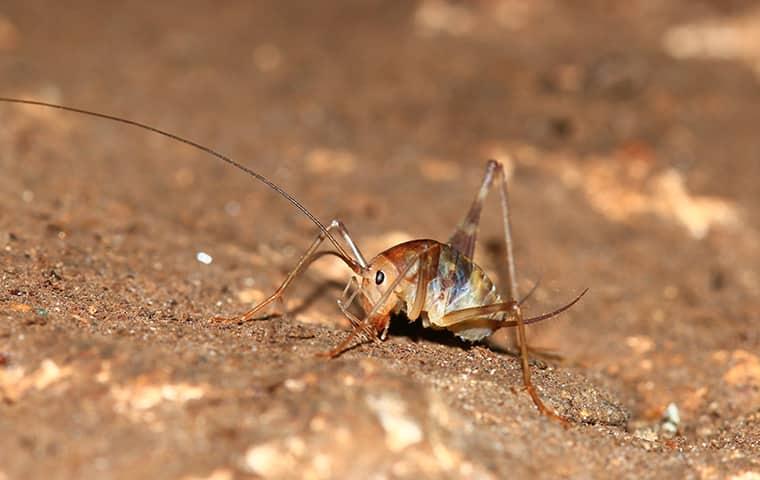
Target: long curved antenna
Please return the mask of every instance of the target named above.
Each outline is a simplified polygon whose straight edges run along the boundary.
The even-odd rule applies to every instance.
[[[355,272],[361,268],[329,232],[323,223],[318,219],[302,204],[286,191],[262,175],[222,154],[206,146],[180,136],[140,122],[107,114],[71,107],[41,101],[0,97],[0,102],[19,104],[33,105],[62,110],[99,118],[143,129],[190,146],[208,154],[250,175],[263,183],[281,195],[311,220],[326,236],[347,261],[351,261],[351,267]]]

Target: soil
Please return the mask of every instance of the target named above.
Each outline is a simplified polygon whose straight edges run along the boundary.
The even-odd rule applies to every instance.
[[[350,327],[334,303],[351,273],[327,258],[318,260],[287,294],[287,315],[249,323],[213,324],[213,316],[239,314],[275,290],[318,230],[283,198],[245,174],[188,147],[127,126],[39,107],[0,106],[0,478],[641,478],[760,479],[760,214],[757,191],[760,144],[760,11],[754,1],[622,2],[376,2],[125,2],[9,0],[0,5],[0,94],[87,108],[146,122],[217,149],[283,186],[323,220],[342,219],[367,257],[407,238],[447,239],[475,196],[489,157],[508,166],[520,291],[542,281],[524,308],[532,315],[560,306],[588,286],[590,292],[568,312],[530,328],[530,345],[541,352],[531,370],[544,402],[572,421],[569,429],[539,414],[525,392],[510,332],[500,331],[488,345],[469,345],[396,317],[387,341],[361,345],[330,361],[315,356],[345,339]],[[475,260],[503,285],[504,251],[497,194],[486,203]]]

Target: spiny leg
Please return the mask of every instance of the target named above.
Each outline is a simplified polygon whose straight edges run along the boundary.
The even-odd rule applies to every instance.
[[[535,363],[535,358],[538,357],[542,360],[561,361],[565,358],[553,349],[532,346],[528,344],[528,351],[530,356],[534,358],[534,365]],[[517,357],[521,355],[519,345],[517,352],[510,347],[507,347],[499,343],[493,342],[486,340],[489,346],[504,353]],[[527,294],[526,294],[519,300],[518,304],[522,307],[525,303],[535,292],[540,285],[541,279],[539,278]],[[526,320],[525,325],[529,324]]]
[[[389,313],[377,314],[375,306],[367,316],[362,321],[347,309],[359,291],[353,293],[345,303],[339,299],[338,305],[344,315],[348,318],[352,325],[352,330],[348,336],[335,347],[327,351],[317,353],[317,356],[330,358],[334,358],[340,355],[348,349],[357,336],[364,334],[366,338],[360,341],[357,346],[369,341],[373,340],[377,342],[381,341],[380,327],[388,326],[389,320]]]
[[[358,282],[355,277],[352,277],[347,284],[342,293],[341,298],[337,299],[337,304],[343,314],[350,322],[352,326],[352,330],[350,334],[335,347],[327,351],[317,353],[317,356],[330,358],[334,358],[346,351],[355,338],[360,334],[365,333],[368,339],[373,339],[378,340],[376,330],[372,329],[370,322],[361,320],[354,315],[349,309],[355,299],[361,290],[361,286]],[[349,293],[353,285],[355,289],[353,292]]]
[[[316,355],[321,357],[334,358],[346,351],[354,340],[359,334],[364,333],[364,329],[358,326],[352,330],[350,334],[335,347],[327,351],[322,352],[318,352]],[[363,341],[357,345],[364,343]]]
[[[339,299],[337,300],[337,304],[341,310],[353,325],[361,322],[348,310],[360,291],[360,286],[353,275],[347,283]],[[350,291],[353,286],[354,288],[353,292]]]
[[[500,198],[502,210],[508,275],[507,280],[507,303],[511,305],[510,313],[516,324],[518,345],[521,352],[521,362],[523,373],[523,381],[526,388],[538,409],[543,413],[553,418],[564,420],[545,406],[539,397],[531,380],[530,372],[525,324],[518,300],[517,278],[511,230],[510,212],[506,179],[502,165],[494,160],[488,160],[486,171],[480,190],[468,213],[455,232],[449,240],[450,245],[469,258],[473,258],[482,205],[497,175],[501,177],[500,188]]]
[[[496,176],[501,177],[500,192],[503,220],[508,272],[508,296],[510,301],[517,301],[518,297],[516,278],[516,271],[512,243],[509,202],[508,201],[506,178],[502,164],[494,160],[488,160],[486,168],[486,172],[481,186],[476,197],[471,206],[469,211],[449,240],[450,245],[468,258],[473,258],[477,236],[480,217],[484,201],[493,186]]]
[[[368,337],[379,341],[375,331],[372,330],[370,325],[356,317],[349,309],[355,299],[361,291],[361,286],[357,281],[356,277],[352,277],[347,284],[342,294],[341,298],[337,300],[337,304],[340,310],[349,321],[354,329],[362,329],[368,336]],[[354,290],[349,296],[349,291],[352,286],[356,287]]]
[[[481,187],[468,212],[458,226],[453,234],[447,243],[460,253],[469,258],[473,258],[475,248],[480,218],[484,202],[492,186],[497,170],[502,170],[501,164],[493,160],[489,160]]]
[[[436,324],[437,326],[448,328],[456,324],[474,320],[480,318],[487,317],[495,313],[504,312],[509,312],[517,302],[503,302],[492,304],[467,308],[449,312],[440,319]],[[567,310],[577,303],[589,290],[585,289],[581,293],[568,303],[551,311],[532,317],[522,320],[523,325],[527,325],[540,322],[556,316]],[[493,320],[491,325],[495,328],[509,328],[518,326],[518,320]]]
[[[233,323],[246,322],[254,319],[256,315],[266,307],[275,301],[282,301],[283,295],[285,291],[294,279],[310,265],[318,248],[327,237],[326,231],[320,231],[310,246],[301,257],[295,267],[286,277],[282,284],[277,288],[273,294],[263,301],[249,310],[240,315],[228,318],[222,317],[215,317],[211,320],[215,322]],[[355,245],[343,223],[337,220],[333,220],[326,228],[327,231],[337,229],[357,256],[357,262],[363,267],[367,265],[358,249]],[[345,261],[346,261],[338,252],[332,252]]]
[[[527,340],[525,331],[525,327],[522,316],[522,311],[516,303],[513,315],[517,318],[518,325],[517,326],[518,341],[521,352],[521,359],[522,373],[524,385],[527,391],[531,397],[534,403],[540,412],[566,425],[568,424],[568,420],[562,417],[545,405],[539,395],[531,379],[531,375],[529,361]]]
[[[521,361],[524,386],[540,412],[567,425],[568,421],[544,405],[532,382],[529,361],[526,329],[523,314],[518,301],[519,297],[517,281],[516,264],[514,259],[509,202],[506,176],[505,176],[502,165],[498,164],[497,170],[501,177],[500,192],[500,199],[502,208],[508,275],[508,299],[513,305],[510,315],[517,323],[517,338],[519,347],[521,351]]]
[[[497,176],[501,176],[501,201],[504,218],[504,230],[508,272],[508,291],[510,300],[517,300],[516,272],[512,245],[512,241],[506,185],[506,178],[502,164],[493,160],[488,160],[486,169],[480,189],[467,214],[460,223],[448,242],[451,246],[469,258],[473,258],[475,249],[480,218],[484,202],[494,183]],[[519,303],[521,304],[532,295],[538,283],[529,292]]]
[[[387,303],[395,290],[404,279],[414,265],[418,265],[416,276],[416,281],[426,283],[433,274],[430,264],[433,258],[437,267],[438,254],[431,251],[438,246],[432,248],[427,248],[411,258],[395,279],[367,313],[364,320],[359,320],[345,308],[341,305],[342,310],[354,325],[352,332],[336,347],[328,351],[318,353],[318,356],[333,358],[346,351],[357,336],[361,333],[366,333],[369,340],[378,340],[383,339],[389,325],[391,311],[395,302]],[[419,297],[420,305],[423,305],[427,289],[418,289],[417,293]],[[428,260],[423,263],[423,259]]]
[[[414,321],[419,317],[424,308],[430,281],[437,275],[439,264],[441,249],[441,245],[436,244],[427,248],[421,252],[417,258],[418,265],[415,280],[415,296],[413,304],[407,314],[409,320]]]
[[[486,319],[496,313],[504,312],[513,319],[508,321],[492,320],[488,322],[490,328],[494,329],[510,327],[517,327],[519,332],[520,327],[524,328],[526,324],[535,323],[556,316],[573,306],[587,292],[587,288],[571,302],[550,312],[524,320],[519,303],[514,301],[493,304],[477,307],[473,307],[450,312],[440,319],[437,325],[451,329],[452,326]],[[566,426],[570,423],[547,407],[540,398],[530,378],[527,350],[527,344],[522,337],[521,346],[521,366],[524,385],[534,403],[541,413],[559,421]]]

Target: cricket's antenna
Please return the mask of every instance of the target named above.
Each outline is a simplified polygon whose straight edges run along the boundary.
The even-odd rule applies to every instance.
[[[314,216],[310,211],[290,194],[264,176],[220,153],[206,146],[180,136],[140,122],[112,115],[71,107],[41,101],[0,97],[0,102],[41,106],[100,118],[140,128],[157,134],[190,146],[206,153],[252,176],[262,182],[281,195],[305,215],[323,232],[345,259],[350,261],[352,270],[358,271],[359,266],[330,233],[321,221]]]

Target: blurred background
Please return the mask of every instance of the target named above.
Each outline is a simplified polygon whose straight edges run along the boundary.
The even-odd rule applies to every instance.
[[[368,257],[408,238],[447,239],[473,200],[489,157],[503,162],[509,171],[520,290],[542,281],[528,307],[530,314],[553,309],[589,286],[590,293],[567,314],[531,329],[531,344],[560,354],[535,375],[543,397],[578,425],[566,431],[540,417],[520,389],[519,368],[513,358],[414,331],[401,331],[384,344],[362,347],[331,363],[316,361],[312,355],[339,342],[348,327],[333,303],[349,273],[328,262],[318,262],[287,299],[294,314],[283,320],[222,327],[207,323],[213,315],[238,313],[271,293],[317,232],[313,225],[277,194],[232,168],[183,146],[124,126],[41,108],[0,105],[0,254],[3,269],[0,292],[0,426],[0,478],[64,477],[273,478],[453,478],[654,476],[755,478],[760,472],[760,256],[758,252],[760,147],[760,3],[747,1],[597,2],[518,1],[126,2],[5,0],[0,6],[0,95],[53,102],[137,119],[217,149],[282,185],[325,222],[340,217]],[[497,280],[504,274],[501,215],[494,199],[486,204],[476,260]]]

